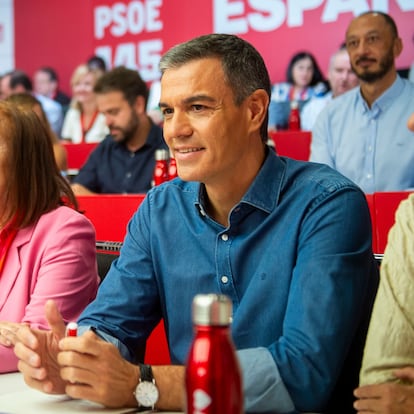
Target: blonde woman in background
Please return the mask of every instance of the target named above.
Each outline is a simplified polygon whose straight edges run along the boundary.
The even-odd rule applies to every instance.
[[[98,111],[95,94],[93,90],[97,80],[104,73],[98,69],[90,69],[87,65],[83,64],[75,69],[71,79],[72,94],[73,98],[69,109],[65,117],[62,129],[61,138],[70,142],[75,143],[89,142],[89,143],[102,141],[109,132],[105,122],[105,117]]]
[[[60,171],[64,173],[67,171],[67,153],[65,148],[60,142],[58,138],[51,128],[50,124],[48,120],[40,102],[37,98],[32,95],[28,93],[20,93],[9,96],[6,100],[15,105],[17,105],[20,109],[25,110],[33,110],[38,116],[45,125],[50,137],[53,146],[53,150],[55,158],[56,163]]]

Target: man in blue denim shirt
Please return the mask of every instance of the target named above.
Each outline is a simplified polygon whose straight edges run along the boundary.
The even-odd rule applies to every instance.
[[[160,319],[164,318],[173,365],[151,367],[160,396],[153,404],[160,410],[182,410],[184,398],[184,366],[192,338],[191,303],[196,293],[219,292],[232,298],[234,313],[232,331],[242,369],[246,411],[283,413],[301,411],[351,412],[352,392],[357,383],[363,344],[377,282],[377,268],[372,256],[370,217],[364,194],[352,182],[328,167],[279,157],[267,148],[267,112],[270,95],[270,80],[263,60],[252,46],[236,36],[213,34],[194,39],[171,49],[161,60],[162,85],[160,106],[164,117],[164,136],[176,159],[180,178],[151,190],[130,223],[120,256],[101,285],[97,298],[80,316],[81,337],[58,340],[64,336],[64,324],[53,302],[45,309],[53,332],[44,333],[22,329],[17,333],[21,341],[15,348],[27,384],[47,392],[65,392],[75,398],[84,398],[110,406],[138,406],[134,394],[141,375],[148,379],[148,367],[132,365],[136,354]]]

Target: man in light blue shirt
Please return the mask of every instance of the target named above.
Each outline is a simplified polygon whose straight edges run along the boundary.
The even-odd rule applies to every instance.
[[[414,99],[414,84],[398,76],[395,67],[395,60],[402,51],[402,42],[394,22],[390,16],[379,12],[367,12],[352,21],[347,31],[346,38],[347,49],[350,56],[352,66],[360,81],[360,88],[355,89],[339,97],[323,110],[313,128],[310,160],[327,164],[336,169],[360,186],[366,194],[381,191],[396,191],[414,188],[414,133],[407,130],[406,125],[411,112]]]
[[[78,319],[80,337],[62,339],[65,326],[53,302],[48,304],[47,315],[53,332],[45,333],[22,327],[17,334],[20,342],[15,347],[26,382],[33,387],[50,392],[65,392],[75,398],[85,398],[112,407],[150,405],[162,410],[183,410],[185,366],[193,335],[191,304],[195,294],[208,292],[225,294],[231,298],[234,310],[232,332],[242,370],[245,412],[291,413],[296,412],[322,412],[339,414],[352,412],[353,390],[357,383],[364,341],[377,284],[377,267],[372,255],[370,217],[364,194],[355,184],[329,167],[280,157],[267,147],[267,113],[270,97],[270,80],[263,59],[250,44],[235,36],[211,34],[177,45],[164,55],[160,64],[162,73],[160,106],[164,120],[164,136],[176,160],[180,177],[152,189],[131,220],[121,253],[101,285],[97,298]],[[133,366],[148,336],[162,317],[164,321],[173,366]],[[150,401],[142,403],[136,390],[143,380],[151,390]]]

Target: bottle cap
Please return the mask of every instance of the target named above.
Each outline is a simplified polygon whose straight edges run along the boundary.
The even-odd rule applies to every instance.
[[[220,294],[199,294],[194,297],[192,309],[193,319],[193,323],[197,325],[203,325],[207,326],[212,325],[225,326],[231,324],[232,318],[232,302],[228,296]]]
[[[155,152],[155,160],[157,161],[164,160],[168,160],[169,158],[169,151],[165,149],[157,149]]]

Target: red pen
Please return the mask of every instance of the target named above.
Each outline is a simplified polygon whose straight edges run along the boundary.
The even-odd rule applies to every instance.
[[[70,322],[67,324],[66,331],[66,336],[76,337],[77,335],[77,330],[78,326],[76,322]]]

